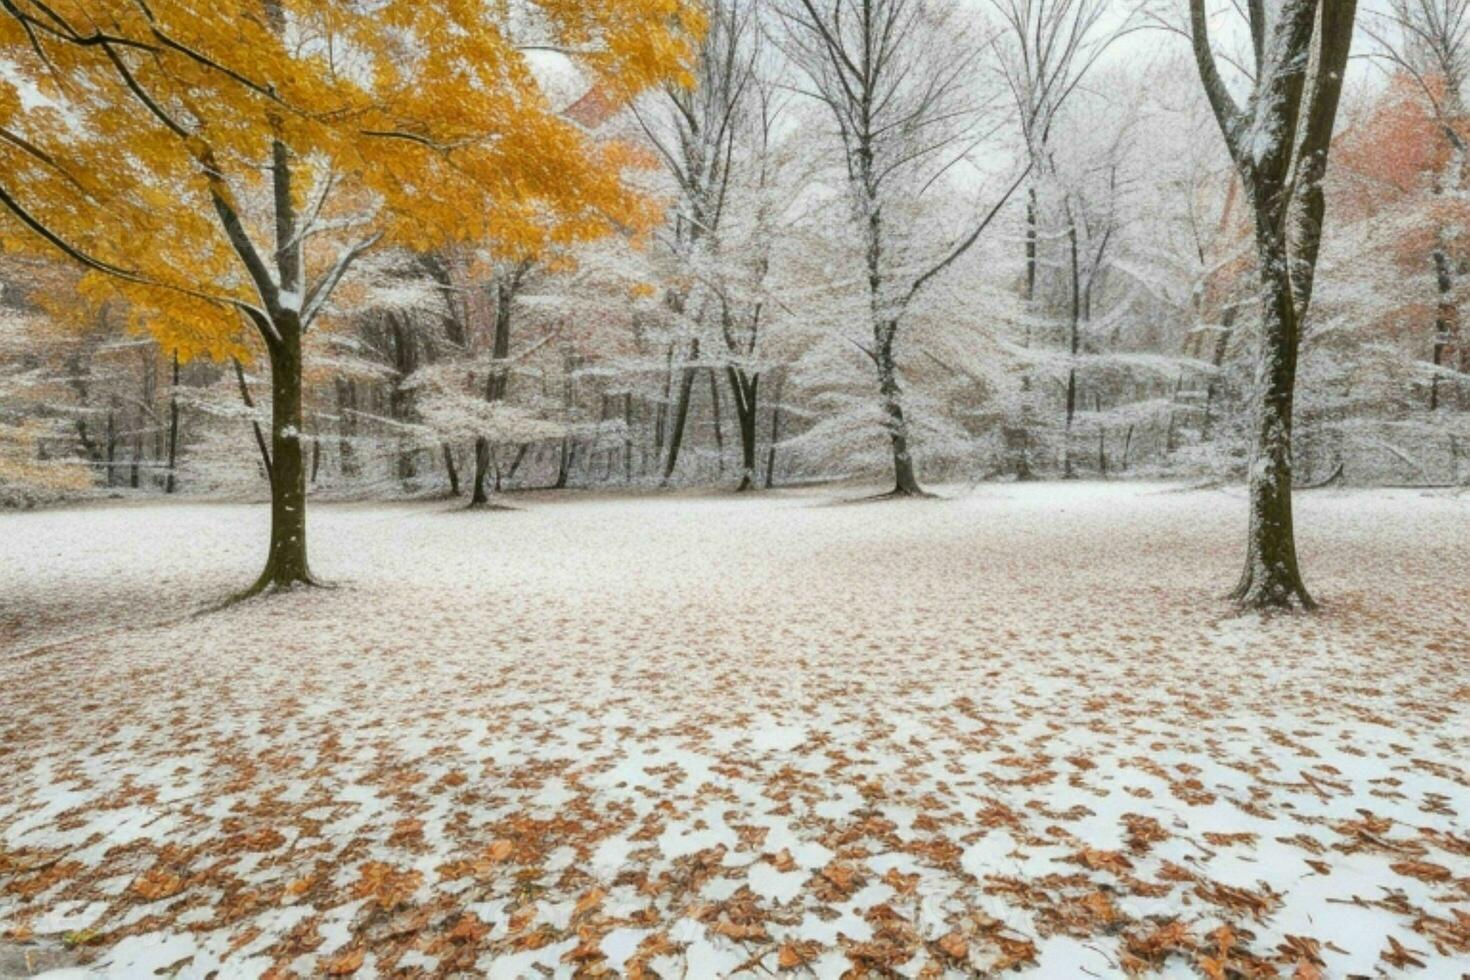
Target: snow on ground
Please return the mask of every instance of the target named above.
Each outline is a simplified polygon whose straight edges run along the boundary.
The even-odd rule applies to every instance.
[[[1302,559],[1325,611],[1316,617],[1235,617],[1221,599],[1240,559],[1242,495],[1144,485],[985,486],[936,501],[836,504],[832,490],[748,497],[525,495],[514,512],[465,513],[441,504],[316,506],[310,524],[316,571],[341,586],[189,615],[254,577],[267,518],[264,508],[207,504],[108,506],[0,516],[0,947],[63,951],[73,974],[186,976],[599,973],[705,978],[736,973],[963,975],[1014,968],[1057,978],[1156,969],[1173,976],[1459,975],[1470,961],[1470,499],[1441,493],[1320,491],[1300,495]]]

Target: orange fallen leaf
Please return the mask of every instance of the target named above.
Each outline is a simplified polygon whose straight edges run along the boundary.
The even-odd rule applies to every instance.
[[[955,930],[948,933],[939,939],[937,944],[942,951],[951,958],[958,960],[966,960],[969,952],[969,943],[959,931]]]
[[[356,972],[363,964],[365,957],[365,948],[359,947],[337,957],[328,963],[324,971],[327,976],[347,976]]]

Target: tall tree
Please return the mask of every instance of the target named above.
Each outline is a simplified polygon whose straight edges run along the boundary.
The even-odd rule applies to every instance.
[[[1463,192],[1467,175],[1467,123],[1463,89],[1470,76],[1470,0],[1390,0],[1385,11],[1366,19],[1365,32],[1376,42],[1373,54],[1388,65],[1395,76],[1411,80],[1428,109],[1443,146],[1437,174],[1433,174],[1432,189],[1440,200],[1432,226],[1433,240],[1429,248],[1436,292],[1431,359],[1435,373],[1430,385],[1429,405],[1431,412],[1441,407],[1441,375],[1452,352],[1458,348],[1461,371],[1470,371],[1470,355],[1461,337],[1460,309],[1454,295],[1462,264],[1454,253],[1459,245]]]
[[[135,319],[182,357],[240,355],[239,323],[247,323],[264,344],[272,374],[272,529],[266,566],[248,594],[313,581],[307,558],[302,426],[302,339],[352,265],[370,249],[397,246],[423,251],[451,242],[517,243],[555,213],[569,242],[649,223],[652,208],[621,179],[632,154],[621,145],[595,145],[549,105],[521,50],[531,43],[574,51],[622,99],[664,79],[681,78],[703,19],[692,0],[532,0],[546,37],[514,36],[509,5],[493,0],[452,4],[286,0],[51,0],[6,0],[0,20],[0,50],[11,69],[0,83],[0,230],[11,247],[58,249],[90,271],[84,285],[93,295],[126,294]]]
[[[1250,608],[1311,608],[1315,605],[1304,583],[1297,558],[1292,507],[1292,429],[1297,367],[1304,320],[1310,307],[1326,209],[1323,184],[1354,28],[1357,0],[1252,0],[1247,11],[1255,69],[1251,93],[1244,108],[1235,102],[1222,76],[1210,41],[1206,0],[1190,0],[1190,32],[1199,75],[1253,212],[1262,315],[1249,486],[1250,511],[1246,565],[1232,596]]]
[[[871,341],[862,348],[876,370],[881,409],[891,446],[895,496],[921,495],[894,346],[905,316],[917,296],[975,244],[1024,177],[1024,173],[985,215],[943,247],[939,257],[916,268],[901,246],[905,206],[920,197],[990,134],[975,86],[981,48],[966,29],[957,4],[945,0],[792,0],[778,11],[785,26],[788,52],[810,80],[808,94],[826,107],[834,121],[849,204],[860,237]]]

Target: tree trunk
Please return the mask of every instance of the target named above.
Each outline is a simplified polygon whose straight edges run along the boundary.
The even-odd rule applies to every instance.
[[[164,493],[171,494],[176,491],[176,469],[180,414],[177,393],[180,382],[180,364],[176,350],[172,358],[172,366],[170,398],[170,417],[167,450],[167,473]]]
[[[1072,433],[1076,409],[1077,383],[1076,359],[1079,351],[1079,343],[1081,308],[1078,238],[1076,222],[1071,218],[1070,199],[1068,205],[1068,236],[1070,251],[1071,293],[1069,367],[1066,395],[1063,461],[1063,479],[1071,479],[1075,477],[1072,464]]]
[[[720,474],[724,472],[724,440],[721,413],[721,401],[715,369],[711,368],[707,370],[712,406],[712,412],[714,427],[714,435],[717,453],[717,467]]]
[[[749,491],[755,487],[758,395],[760,374],[746,375],[745,370],[727,366],[727,377],[734,395],[737,418],[740,432],[742,459],[742,477],[736,492]]]
[[[106,463],[107,469],[106,486],[111,488],[114,484],[116,461],[116,450],[117,440],[115,399],[113,399],[109,406],[106,431]]]
[[[695,368],[686,365],[682,370],[668,441],[668,451],[665,461],[662,482],[667,485],[676,467],[684,435],[695,375]],[[697,360],[699,355],[699,345],[697,338],[691,342],[690,361]]]
[[[1453,296],[1453,270],[1448,256],[1443,248],[1436,248],[1433,254],[1439,298],[1435,326],[1435,334],[1432,352],[1432,361],[1436,370],[1431,382],[1429,411],[1437,411],[1440,404],[1440,380],[1438,372],[1445,360],[1445,354],[1458,328],[1458,312]]]
[[[461,495],[459,476],[453,449],[447,441],[441,445],[446,472],[450,485],[451,496],[457,497]]]
[[[1252,608],[1315,607],[1301,577],[1295,546],[1292,500],[1292,435],[1295,381],[1300,341],[1300,326],[1292,293],[1284,232],[1265,208],[1258,208],[1256,222],[1262,293],[1261,351],[1257,375],[1253,449],[1249,480],[1250,513],[1246,564],[1231,597]]]
[[[632,434],[633,422],[632,392],[624,394],[624,414],[625,434],[623,447],[624,461],[624,475],[625,483],[631,483],[633,478],[633,438]]]
[[[272,379],[271,468],[271,530],[268,557],[262,573],[246,595],[304,584],[315,584],[308,565],[306,526],[306,477],[301,440],[303,418],[301,329],[298,323],[284,317],[274,325],[281,339],[268,342]]]
[[[893,337],[898,324],[890,322],[880,329],[876,338],[875,362],[878,370],[882,404],[891,444],[895,483],[892,496],[923,496],[924,492],[917,481],[909,446],[909,435],[902,405],[901,391],[892,350]]]
[[[774,477],[777,445],[780,437],[781,407],[780,401],[784,387],[785,373],[779,373],[776,380],[771,419],[771,433],[767,456],[764,485],[765,489],[772,489],[774,482]]]
[[[488,439],[482,436],[476,438],[475,447],[475,467],[474,480],[470,507],[482,506],[488,503],[488,495],[486,489],[486,477],[489,470],[491,459],[491,447]]]
[[[402,317],[389,311],[386,319],[393,345],[394,373],[390,391],[390,415],[395,422],[404,423],[411,422],[414,415],[413,394],[404,384],[417,368],[418,353],[415,341]],[[408,447],[400,434],[398,441],[400,445],[397,464],[398,479],[406,484],[416,476],[415,451]]]

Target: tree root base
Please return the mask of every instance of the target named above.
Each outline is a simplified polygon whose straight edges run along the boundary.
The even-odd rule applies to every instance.
[[[1320,607],[1301,584],[1289,584],[1276,582],[1256,583],[1248,581],[1239,584],[1227,597],[1240,609],[1246,611],[1281,612],[1314,612]]]
[[[320,581],[308,573],[304,576],[287,579],[281,579],[268,571],[247,589],[232,595],[220,603],[203,611],[218,612],[251,599],[293,593],[313,589],[331,589],[337,586]]]

